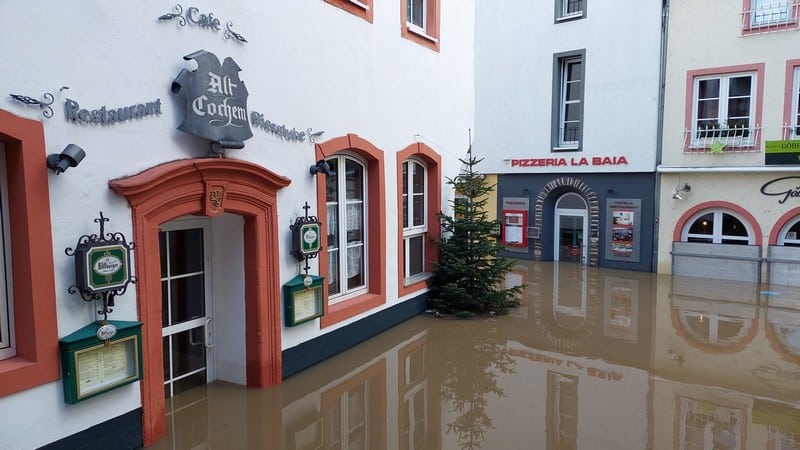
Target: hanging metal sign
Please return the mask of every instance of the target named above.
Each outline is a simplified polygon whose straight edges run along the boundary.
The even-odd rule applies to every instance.
[[[247,102],[248,92],[244,83],[239,77],[238,73],[241,69],[232,58],[226,57],[221,65],[217,56],[203,49],[183,57],[187,60],[195,60],[198,69],[190,71],[183,68],[172,84],[172,92],[183,96],[186,104],[186,116],[177,129],[216,142],[239,143],[243,146],[243,141],[253,136],[248,119]]]
[[[93,220],[100,225],[100,234],[84,235],[79,238],[75,248],[66,248],[65,253],[69,256],[74,256],[75,266],[76,283],[67,290],[71,293],[79,293],[85,301],[103,300],[103,308],[97,312],[107,318],[107,314],[113,311],[114,297],[125,293],[129,283],[135,283],[135,278],[131,274],[131,251],[134,247],[134,242],[127,242],[122,232],[106,233],[104,228],[105,222],[109,221],[101,212],[100,217]]]

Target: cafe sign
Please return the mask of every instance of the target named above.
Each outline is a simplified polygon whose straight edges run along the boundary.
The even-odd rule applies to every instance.
[[[248,119],[247,103],[248,91],[238,74],[241,69],[233,59],[227,56],[221,64],[217,56],[204,50],[200,50],[194,53],[184,56],[184,60],[194,60],[197,64],[197,69],[190,71],[183,68],[172,84],[172,93],[183,96],[186,106],[185,120],[177,128],[181,131],[220,143],[238,143],[240,149],[245,141],[253,136]]]

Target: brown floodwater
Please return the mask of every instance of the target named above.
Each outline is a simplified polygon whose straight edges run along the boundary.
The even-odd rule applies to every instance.
[[[520,262],[506,282],[526,285],[521,306],[507,315],[471,320],[444,320],[422,314],[349,350],[289,378],[271,389],[254,389],[216,381],[167,400],[167,436],[147,449],[405,449],[682,450],[800,450],[800,288],[762,285],[593,268],[572,264]]]

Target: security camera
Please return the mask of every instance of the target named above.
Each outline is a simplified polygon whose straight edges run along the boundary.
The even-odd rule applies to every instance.
[[[76,167],[85,158],[85,151],[80,147],[74,144],[68,144],[60,154],[52,154],[48,155],[46,160],[48,168],[54,171],[57,175],[64,172],[70,167]]]
[[[323,159],[320,160],[314,165],[309,168],[311,175],[315,175],[321,173],[327,176],[333,175],[329,164]]]
[[[683,200],[683,197],[677,192],[675,192],[672,197],[674,199],[679,200]]]

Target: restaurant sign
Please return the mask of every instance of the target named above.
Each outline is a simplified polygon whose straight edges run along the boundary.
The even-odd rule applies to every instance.
[[[241,69],[233,59],[227,56],[221,65],[217,56],[204,50],[200,50],[194,53],[184,56],[184,60],[194,60],[197,64],[197,69],[192,71],[183,68],[172,84],[172,92],[183,96],[186,104],[186,116],[177,129],[219,143],[237,143],[243,146],[243,141],[253,137],[248,119],[247,104],[248,91],[244,83],[239,77],[238,73]]]

